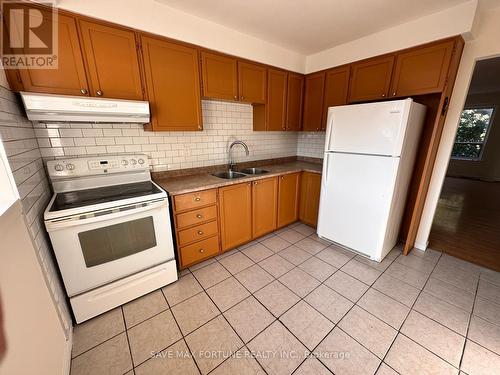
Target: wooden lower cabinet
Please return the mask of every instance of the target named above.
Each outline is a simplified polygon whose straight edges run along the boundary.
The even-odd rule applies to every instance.
[[[222,251],[227,251],[251,240],[252,238],[252,184],[249,182],[219,188],[219,202],[220,234]]]
[[[276,177],[255,181],[252,184],[252,234],[254,239],[262,236],[275,230],[277,226],[277,206],[278,184],[278,178]]]
[[[308,172],[303,172],[301,177],[300,198],[299,219],[304,223],[315,227],[317,226],[321,185],[321,174]]]
[[[218,254],[219,250],[219,242],[217,235],[207,239],[179,248],[179,253],[181,268],[185,268],[190,265],[197,263],[206,259],[214,256]]]
[[[283,175],[279,177],[278,196],[278,210],[277,227],[280,228],[298,220],[299,197],[300,181],[301,173],[294,173],[292,174]]]

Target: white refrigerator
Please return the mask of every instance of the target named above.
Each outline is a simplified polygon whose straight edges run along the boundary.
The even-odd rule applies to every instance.
[[[329,108],[326,135],[319,214],[317,232],[320,237],[334,242],[377,261],[381,261],[390,250],[396,245],[417,150],[425,116],[426,107],[409,99],[402,100],[333,107]]]

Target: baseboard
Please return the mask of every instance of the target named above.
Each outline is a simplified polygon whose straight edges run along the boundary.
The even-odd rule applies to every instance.
[[[424,243],[421,243],[415,242],[414,247],[422,251],[425,251],[427,249],[428,245],[428,241]]]

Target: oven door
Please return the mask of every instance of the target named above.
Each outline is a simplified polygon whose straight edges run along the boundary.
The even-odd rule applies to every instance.
[[[174,251],[168,205],[168,199],[129,205],[113,209],[97,211],[89,214],[70,216],[58,220],[48,221],[45,224],[52,243],[67,292],[70,297],[165,262],[174,259]]]

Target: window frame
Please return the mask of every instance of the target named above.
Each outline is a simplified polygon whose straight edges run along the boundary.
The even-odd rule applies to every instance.
[[[477,162],[482,161],[484,152],[488,139],[492,125],[494,121],[497,110],[497,104],[476,104],[474,105],[465,106],[460,113],[461,118],[463,111],[467,110],[482,109],[492,109],[492,111],[489,123],[486,132],[479,156],[477,158],[459,157],[453,156],[453,149],[456,143],[457,145],[456,138],[460,124],[458,124],[452,149],[450,159],[454,160],[469,161]],[[473,142],[466,143],[462,141],[462,144],[468,144]]]

